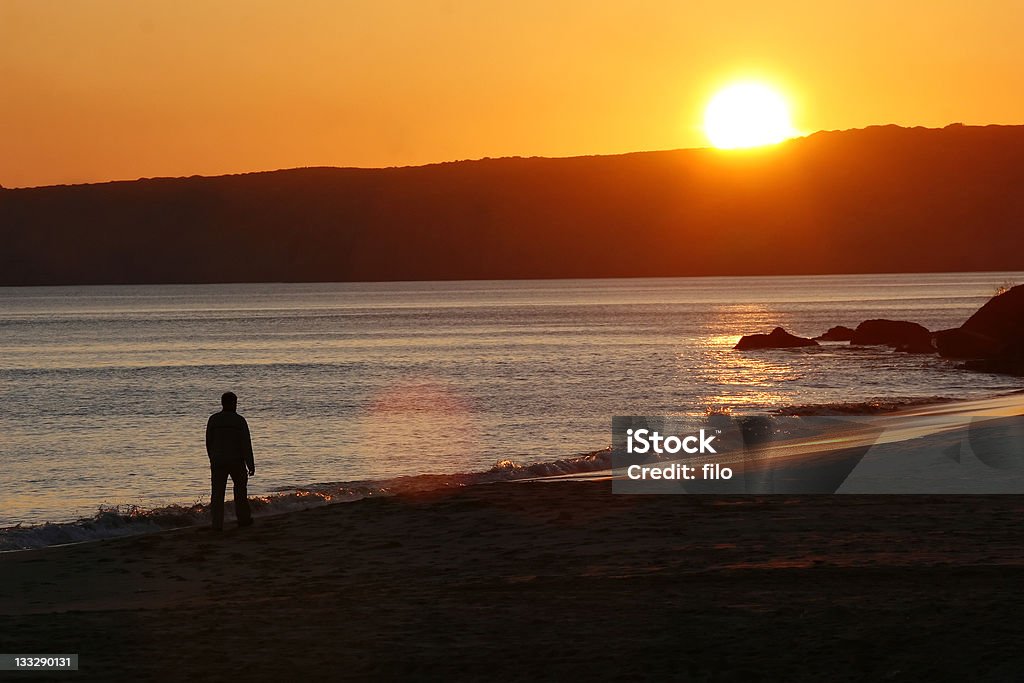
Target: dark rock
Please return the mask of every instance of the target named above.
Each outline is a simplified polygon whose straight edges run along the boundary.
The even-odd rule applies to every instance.
[[[1014,356],[1013,349],[1024,341],[1024,285],[1018,285],[992,298],[969,318],[961,327],[936,333],[936,341],[940,354],[945,357],[960,358],[991,359],[1002,356]]]
[[[991,373],[1006,374],[1018,376],[1024,376],[1024,338],[1011,342],[998,353],[990,357],[965,361],[962,367],[965,369]]]
[[[928,329],[916,323],[905,321],[896,321],[881,319],[863,321],[857,326],[850,344],[861,345],[883,345],[916,353],[932,353],[936,350],[932,344],[932,334]]]
[[[855,333],[854,329],[841,325],[832,327],[822,335],[814,338],[815,340],[820,341],[848,342],[852,340]]]
[[[895,347],[895,351],[900,352],[914,354],[932,354],[938,352],[933,344],[931,337],[925,339],[920,339],[913,342],[902,344]]]
[[[780,327],[776,327],[770,334],[755,334],[742,336],[734,348],[740,350],[805,347],[810,346],[818,346],[817,342],[811,339],[799,337],[791,334]]]
[[[935,332],[936,345],[941,356],[949,358],[966,359],[986,358],[998,354],[1003,345],[999,340],[984,334],[961,328],[955,328]]]

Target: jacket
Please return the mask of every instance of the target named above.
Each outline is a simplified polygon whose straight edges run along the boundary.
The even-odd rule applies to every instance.
[[[206,447],[211,467],[233,467],[243,462],[250,470],[254,469],[254,458],[249,429],[246,420],[234,411],[223,410],[210,416],[206,430]]]

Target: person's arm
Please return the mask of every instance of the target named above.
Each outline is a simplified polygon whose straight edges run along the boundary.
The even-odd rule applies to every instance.
[[[244,459],[250,476],[255,474],[254,455],[251,441],[251,437],[247,423],[243,417],[242,421],[243,433],[244,437],[243,439]]]
[[[205,442],[208,458],[212,459],[211,445],[212,441],[211,427],[212,417],[207,422],[205,437]]]

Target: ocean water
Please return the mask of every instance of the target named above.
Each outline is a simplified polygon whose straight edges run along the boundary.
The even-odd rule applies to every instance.
[[[397,477],[515,470],[516,465],[547,463],[609,446],[612,415],[701,414],[711,409],[751,412],[821,403],[981,397],[1024,388],[1021,379],[966,372],[937,357],[899,354],[887,349],[833,344],[811,349],[745,352],[731,349],[740,335],[782,326],[798,335],[815,336],[831,326],[880,317],[917,321],[933,330],[959,325],[1007,281],[1024,281],[1024,272],[848,276],[324,284],[269,284],[0,288],[0,527],[91,518],[100,506],[187,507],[208,500],[208,468],[203,441],[205,423],[223,391],[234,390],[253,434],[257,471],[249,491],[302,504],[311,494],[325,500],[365,494],[376,481],[382,491]]]

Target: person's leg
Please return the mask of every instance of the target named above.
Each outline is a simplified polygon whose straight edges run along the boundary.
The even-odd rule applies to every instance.
[[[240,464],[230,470],[233,484],[234,502],[236,517],[237,522],[239,526],[247,526],[253,523],[247,497],[247,472],[244,464]]]
[[[211,468],[211,503],[210,508],[212,529],[219,530],[223,529],[224,507],[224,501],[227,478],[229,473],[228,469],[220,468]]]

